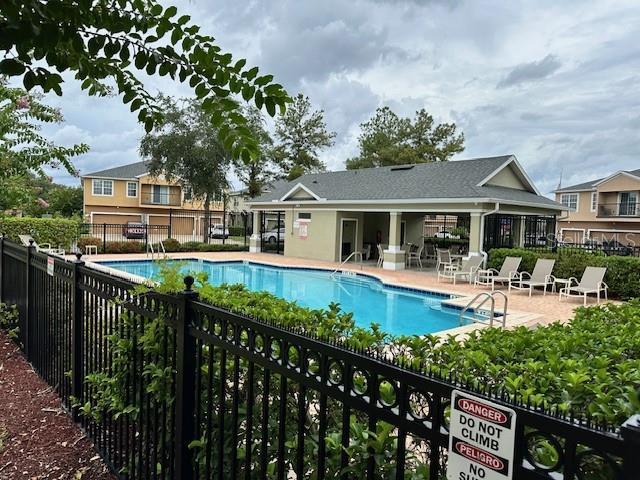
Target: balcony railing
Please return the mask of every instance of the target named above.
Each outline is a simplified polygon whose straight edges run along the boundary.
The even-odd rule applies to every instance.
[[[148,192],[142,192],[141,197],[141,203],[145,205],[181,206],[181,194],[168,193]]]
[[[640,217],[640,203],[612,203],[608,204],[598,204],[597,217]]]

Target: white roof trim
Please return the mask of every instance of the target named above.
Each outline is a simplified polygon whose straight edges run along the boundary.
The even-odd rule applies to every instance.
[[[527,174],[523,168],[514,155],[511,155],[508,160],[477,184],[480,187],[485,185],[489,180],[497,175],[501,171],[509,165],[514,164],[517,170],[516,174],[524,181],[524,183],[538,195],[541,195],[540,191],[537,188],[532,180]]]
[[[403,204],[423,204],[427,205],[443,203],[455,204],[476,203],[494,203],[498,202],[507,205],[517,205],[528,206],[536,208],[546,208],[561,211],[566,210],[566,207],[556,202],[556,205],[521,201],[489,198],[472,197],[468,198],[429,198],[407,199],[364,200],[330,200],[320,199],[328,204],[333,205],[351,204],[355,205],[362,204],[384,205]],[[273,208],[274,204],[288,208],[294,206],[294,204],[305,205],[317,205],[317,201],[301,200],[293,202],[291,200],[283,204],[284,200],[272,200],[274,201],[254,202],[246,202],[251,207],[266,207]]]
[[[107,180],[134,181],[138,179],[136,177],[130,178],[114,177],[98,176],[86,175],[88,176],[82,176],[79,178],[84,179],[103,179]]]
[[[304,190],[306,192],[318,201],[324,201],[327,199],[322,198],[317,195],[307,187],[301,183],[298,183],[286,193],[278,200],[273,200],[272,202],[284,201],[291,195],[295,192],[300,189]]]
[[[634,175],[629,172],[625,171],[619,171],[599,181],[594,183],[593,186],[595,187],[612,179],[620,175],[624,175],[637,180],[640,180],[640,177]]]

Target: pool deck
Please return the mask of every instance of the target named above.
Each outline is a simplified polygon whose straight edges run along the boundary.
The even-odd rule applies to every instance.
[[[536,292],[530,298],[525,291],[512,291],[508,296],[509,301],[508,305],[507,328],[522,326],[533,327],[559,321],[565,322],[571,319],[576,308],[582,305],[582,300],[571,299],[560,302],[557,294],[547,293],[545,297],[540,290]],[[437,292],[449,293],[459,296],[447,302],[464,306],[478,293],[490,290],[485,288],[475,288],[467,283],[437,282],[437,276],[433,267],[426,267],[421,271],[416,269],[396,271],[385,270],[376,267],[375,263],[362,265],[356,264],[346,264],[341,270],[371,275],[388,284]],[[334,270],[338,267],[337,263],[286,257],[280,255],[264,253],[232,252],[194,252],[190,253],[167,253],[167,258],[175,259],[198,258],[213,261],[241,261],[245,260],[272,265]],[[123,260],[144,260],[150,258],[143,254],[88,255],[82,258],[88,262]],[[463,335],[484,325],[474,324],[440,332],[439,335],[459,334]],[[496,298],[496,311],[502,312],[502,299]],[[594,304],[596,299],[591,299],[589,304]],[[508,293],[504,286],[501,290]]]

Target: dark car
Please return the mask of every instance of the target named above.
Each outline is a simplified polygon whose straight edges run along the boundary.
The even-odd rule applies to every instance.
[[[122,228],[122,234],[125,238],[130,239],[145,239],[147,230],[145,224],[138,222],[127,222]]]
[[[612,241],[607,241],[603,242],[602,246],[602,250],[608,255],[629,256],[633,254],[633,248],[625,245],[615,240],[610,240]]]

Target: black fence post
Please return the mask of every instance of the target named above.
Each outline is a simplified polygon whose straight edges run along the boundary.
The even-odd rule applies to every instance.
[[[31,263],[33,252],[35,251],[34,240],[30,238],[27,250],[26,258],[25,291],[25,316],[23,340],[25,351],[25,355],[29,361],[30,359],[31,346],[30,343],[30,332],[32,324],[32,296],[33,298],[31,284]]]
[[[83,336],[84,300],[83,292],[80,286],[81,277],[80,272],[80,267],[84,265],[81,252],[76,252],[76,259],[73,263],[72,288],[72,326],[71,349],[72,385],[72,390],[71,394],[78,402],[82,403],[82,386],[84,377],[82,348]],[[79,415],[77,407],[72,408],[72,414],[74,421],[78,421]]]
[[[169,218],[168,235],[168,239],[171,239],[172,237],[172,213],[173,209],[169,209]]]
[[[244,230],[244,245],[246,248],[247,244],[247,236],[248,230],[247,232],[248,220],[248,214],[245,212],[242,213],[242,214]]]
[[[189,443],[194,440],[195,432],[194,407],[195,401],[195,377],[197,366],[195,361],[196,349],[195,338],[190,334],[189,329],[193,320],[193,312],[191,302],[197,298],[198,294],[192,288],[194,281],[194,277],[188,276],[184,278],[185,290],[182,294],[182,305],[178,311],[176,341],[176,389],[175,406],[176,410],[175,433],[175,477],[184,480],[193,480],[193,468],[191,460],[191,451],[188,447]]]
[[[106,253],[106,223],[103,223],[103,253]]]
[[[144,230],[145,248],[145,254],[148,250],[148,236],[149,230],[148,228],[149,226],[146,222],[144,225]]]
[[[623,464],[624,478],[627,479],[636,478],[636,476],[640,470],[640,457],[637,452],[640,452],[640,414],[637,414],[630,417],[621,427],[621,433],[624,443]]]

